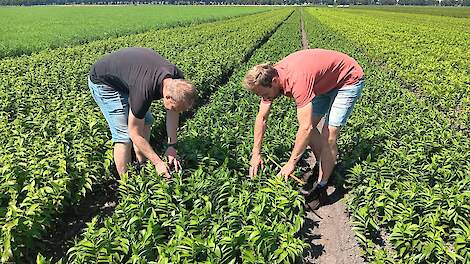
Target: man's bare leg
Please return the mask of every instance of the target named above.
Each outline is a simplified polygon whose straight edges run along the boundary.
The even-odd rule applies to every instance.
[[[313,123],[314,129],[312,130],[312,134],[309,141],[309,145],[312,150],[314,153],[316,161],[319,162],[321,156],[321,152],[323,143],[323,140],[321,135],[317,127],[322,118],[323,117],[319,117],[315,116],[314,118],[313,116]]]
[[[312,132],[312,133],[309,139],[309,145],[315,156],[315,161],[316,163],[313,168],[312,174],[308,174],[304,175],[304,180],[306,180],[309,184],[304,186],[301,191],[304,195],[307,195],[311,190],[315,189],[314,186],[316,186],[317,185],[312,185],[314,180],[316,181],[318,176],[317,169],[317,167],[320,163],[321,152],[323,141],[323,140],[319,131],[317,127],[322,118],[323,117],[318,117],[314,116],[312,121],[314,126]]]
[[[311,209],[316,210],[322,205],[327,204],[327,182],[333,171],[335,164],[336,160],[336,156],[338,152],[336,142],[340,131],[340,127],[330,126],[324,123],[321,135],[322,142],[321,147],[320,164],[320,168],[319,175],[316,187],[313,192],[310,192],[308,198],[307,196],[308,205]]]
[[[119,175],[120,175],[124,174],[127,170],[127,165],[130,163],[131,159],[131,143],[115,143],[114,146],[114,158],[117,170]]]
[[[145,163],[147,160],[147,159],[143,153],[138,149],[136,145],[133,145],[137,160],[141,164]],[[144,136],[147,141],[150,142],[150,139],[151,125],[147,125],[147,123],[144,127]]]
[[[325,185],[333,171],[336,162],[336,158],[338,153],[337,145],[337,141],[340,131],[340,127],[332,126],[325,124],[323,127],[322,135],[323,143],[321,151],[320,160],[320,170],[318,182],[320,182]]]

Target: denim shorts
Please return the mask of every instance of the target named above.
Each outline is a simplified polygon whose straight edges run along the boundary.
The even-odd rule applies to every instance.
[[[365,83],[364,79],[360,79],[356,84],[344,86],[340,88],[334,89],[327,93],[315,96],[312,101],[313,111],[313,115],[316,117],[321,117],[325,116],[325,121],[328,125],[340,127],[345,125],[349,117],[356,102],[360,97]]]
[[[99,107],[105,118],[111,131],[113,143],[130,143],[131,141],[128,132],[128,121],[129,105],[128,101],[129,95],[126,93],[120,92],[109,86],[104,84],[94,84],[88,77],[88,85],[95,101]],[[144,118],[146,125],[150,126],[155,121],[149,109]]]

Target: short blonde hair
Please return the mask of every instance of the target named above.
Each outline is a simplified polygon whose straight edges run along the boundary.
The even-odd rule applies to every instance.
[[[250,91],[254,91],[255,87],[259,86],[270,87],[272,83],[273,78],[278,75],[277,71],[272,64],[268,62],[268,63],[259,64],[250,69],[245,76],[243,82],[243,86]]]
[[[168,93],[169,95],[176,103],[181,104],[185,106],[186,110],[188,110],[192,108],[197,97],[197,91],[195,87],[191,82],[184,79],[174,79],[170,86],[169,85]]]

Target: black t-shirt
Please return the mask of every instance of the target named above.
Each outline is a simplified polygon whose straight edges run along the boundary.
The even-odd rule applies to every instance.
[[[146,113],[149,109],[152,101],[163,97],[162,90],[163,80],[167,77],[175,79],[180,79],[184,78],[183,73],[173,64],[151,49],[145,48],[132,47],[122,49],[106,55],[93,65],[90,72],[90,80],[96,84],[105,84],[119,91],[124,92],[129,94],[129,99],[130,109],[136,118],[143,119]]]

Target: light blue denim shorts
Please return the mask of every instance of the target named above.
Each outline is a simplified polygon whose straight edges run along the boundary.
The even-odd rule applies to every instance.
[[[321,117],[325,116],[325,121],[328,125],[340,127],[346,124],[347,120],[351,113],[356,102],[360,97],[365,83],[364,79],[360,79],[356,84],[344,86],[338,89],[334,89],[327,93],[315,96],[312,101],[313,111],[313,115],[316,117]]]
[[[99,107],[105,118],[111,131],[113,143],[130,143],[131,141],[128,132],[128,121],[129,105],[128,101],[129,95],[126,93],[120,92],[109,86],[104,84],[95,84],[88,77],[88,85],[95,101]],[[144,118],[146,125],[150,125],[155,121],[149,109]]]

